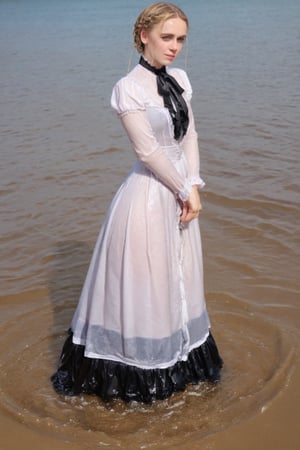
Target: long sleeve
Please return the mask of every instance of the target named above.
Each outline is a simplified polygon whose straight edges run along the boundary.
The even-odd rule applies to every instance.
[[[160,181],[161,181],[167,186],[184,201],[187,199],[191,191],[192,185],[189,179],[182,177],[160,147],[154,135],[151,127],[144,111],[137,111],[121,115],[121,120],[131,142],[138,159],[142,161],[148,169],[155,174]]]
[[[188,177],[182,176],[160,146],[155,136],[147,115],[146,110],[148,99],[139,83],[124,77],[115,86],[113,90],[111,102],[112,106],[117,112],[131,142],[136,155],[155,176],[168,187],[183,201],[187,200],[192,189],[192,185]]]
[[[198,135],[195,129],[194,116],[189,102],[188,106],[189,112],[189,126],[186,134],[183,141],[183,146],[186,159],[187,163],[188,177],[192,185],[197,184],[200,188],[204,187],[205,183],[200,176],[200,160],[198,142]]]
[[[196,131],[194,117],[193,112],[191,107],[192,89],[191,85],[186,72],[180,69],[172,69],[171,74],[176,78],[179,83],[185,90],[184,95],[187,103],[189,116],[189,126],[186,134],[183,140],[183,146],[186,159],[187,163],[188,177],[192,185],[198,185],[200,189],[206,184],[200,176],[200,161],[198,141],[198,135]]]

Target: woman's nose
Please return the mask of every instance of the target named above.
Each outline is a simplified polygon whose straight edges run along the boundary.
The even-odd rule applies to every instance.
[[[176,52],[178,48],[178,44],[176,39],[175,39],[171,41],[171,50],[174,52]]]

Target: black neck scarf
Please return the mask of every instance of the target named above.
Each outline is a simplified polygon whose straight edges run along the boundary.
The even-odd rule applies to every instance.
[[[188,110],[187,105],[182,95],[184,90],[173,77],[166,72],[166,68],[164,65],[162,68],[158,69],[152,66],[141,56],[139,63],[144,67],[157,75],[157,82],[158,94],[162,96],[164,101],[164,106],[168,109],[172,119],[174,127],[174,138],[179,141],[183,138],[186,133],[189,123]]]

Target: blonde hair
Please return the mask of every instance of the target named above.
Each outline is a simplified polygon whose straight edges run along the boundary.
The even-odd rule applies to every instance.
[[[179,18],[185,21],[187,26],[189,25],[187,16],[185,14],[180,8],[171,3],[162,2],[158,2],[150,5],[143,10],[138,17],[135,23],[133,31],[134,43],[135,47],[139,53],[143,53],[144,49],[144,45],[141,39],[141,34],[142,30],[151,31],[154,26],[169,19],[174,18]]]

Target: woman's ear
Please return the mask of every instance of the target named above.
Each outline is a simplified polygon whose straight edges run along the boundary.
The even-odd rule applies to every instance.
[[[140,36],[141,41],[144,45],[147,44],[148,40],[148,37],[147,32],[144,28],[143,30],[142,28]]]

